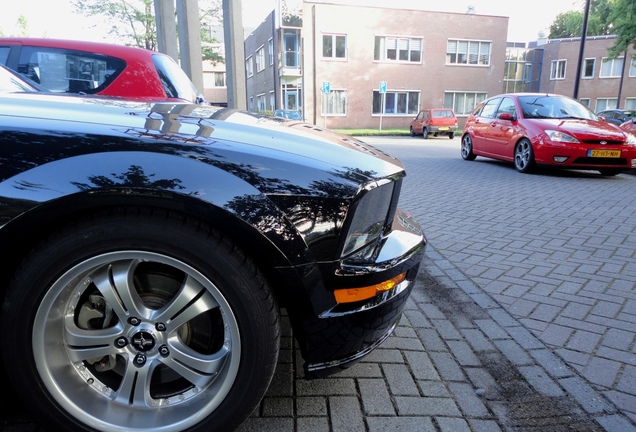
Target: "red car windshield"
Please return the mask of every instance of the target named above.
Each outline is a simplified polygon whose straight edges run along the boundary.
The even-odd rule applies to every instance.
[[[185,100],[193,103],[197,103],[198,92],[186,74],[171,57],[164,55],[153,55],[152,59],[167,94],[168,98]]]
[[[545,96],[530,95],[528,96],[520,96],[519,99],[523,113],[524,118],[562,119],[571,118],[590,120],[597,120],[598,118],[591,110],[577,101],[566,97],[545,95]]]

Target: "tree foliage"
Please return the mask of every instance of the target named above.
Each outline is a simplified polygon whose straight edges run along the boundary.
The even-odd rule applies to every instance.
[[[154,0],[73,0],[72,4],[80,14],[90,16],[102,16],[110,27],[109,34],[128,45],[154,50],[157,48],[156,25],[154,14]]]
[[[78,13],[87,16],[96,16],[103,17],[104,21],[110,26],[109,34],[117,40],[129,45],[152,50],[157,50],[157,32],[154,7],[154,0],[72,0],[73,5]],[[210,60],[214,62],[223,61],[216,48],[216,40],[209,30],[209,26],[216,22],[221,23],[222,9],[220,5],[221,0],[199,0],[201,27],[202,55],[204,60]]]
[[[616,41],[613,46],[608,49],[608,57],[613,58],[621,56],[629,49],[630,45],[636,50],[636,0],[591,0],[588,18],[588,24],[586,36],[616,35]],[[550,27],[549,39],[581,37],[584,17],[584,10],[566,12],[558,15]]]
[[[617,37],[615,44],[608,50],[608,54],[612,58],[618,57],[629,49],[630,45],[636,50],[636,2],[632,0],[617,0],[615,4],[609,19],[614,23],[614,33]]]
[[[597,36],[613,34],[614,30],[614,24],[611,17],[615,4],[623,0],[591,0],[587,26],[587,36]],[[584,18],[584,9],[565,12],[558,15],[550,27],[549,39],[553,39],[581,37]]]

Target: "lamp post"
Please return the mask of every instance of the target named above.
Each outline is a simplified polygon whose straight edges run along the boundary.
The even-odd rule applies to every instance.
[[[585,44],[589,14],[590,4],[590,0],[586,0],[586,4],[585,8],[583,25],[581,39],[578,61],[577,68],[577,73],[576,75],[573,96],[574,99],[578,99],[579,87],[583,60]]]

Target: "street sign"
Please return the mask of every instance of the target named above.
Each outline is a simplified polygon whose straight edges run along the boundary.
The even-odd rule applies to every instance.
[[[322,83],[322,92],[325,93],[330,93],[330,82],[326,81]]]
[[[385,81],[380,81],[379,86],[379,93],[383,94],[387,92],[387,82]]]

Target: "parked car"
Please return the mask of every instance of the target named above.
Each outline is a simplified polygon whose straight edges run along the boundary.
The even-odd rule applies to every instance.
[[[436,108],[432,109],[427,109],[420,111],[410,124],[410,136],[421,135],[426,140],[431,134],[436,137],[441,134],[447,136],[452,140],[458,127],[458,121],[453,110],[448,108]]]
[[[636,117],[632,119],[627,121],[620,125],[620,128],[623,130],[636,136]]]
[[[613,110],[607,110],[597,113],[597,115],[604,118],[609,122],[620,126],[622,124],[635,117],[636,115],[636,111],[632,110],[621,110],[615,109]]]
[[[185,73],[173,59],[167,55],[149,50],[112,44],[81,41],[38,38],[0,38],[0,63],[14,70],[52,92],[112,96],[148,101],[185,101],[195,103],[206,103]]]
[[[604,175],[615,175],[636,166],[636,137],[601,119],[578,101],[561,95],[549,94],[518,93],[495,96],[480,103],[469,116],[464,127],[461,146],[461,156],[466,160],[474,160],[476,155],[513,162],[517,170],[522,173],[531,172],[537,164],[571,169],[598,170]]]
[[[303,359],[306,378],[322,377],[350,366],[383,342],[397,325],[427,244],[420,226],[397,206],[405,172],[402,163],[356,139],[298,123],[229,109],[182,103],[148,103],[121,99],[25,92],[11,83],[11,74],[0,68],[0,243],[6,252],[2,261],[0,328],[3,366],[16,391],[33,411],[62,431],[231,431],[252,412],[267,389],[275,369],[279,347],[281,309],[285,309]]]
[[[274,116],[287,119],[296,120],[301,120],[303,119],[301,114],[300,111],[296,110],[275,110],[274,112]]]
[[[36,84],[31,82],[15,72],[1,65],[0,66],[0,93],[13,92],[38,92],[42,90]]]

